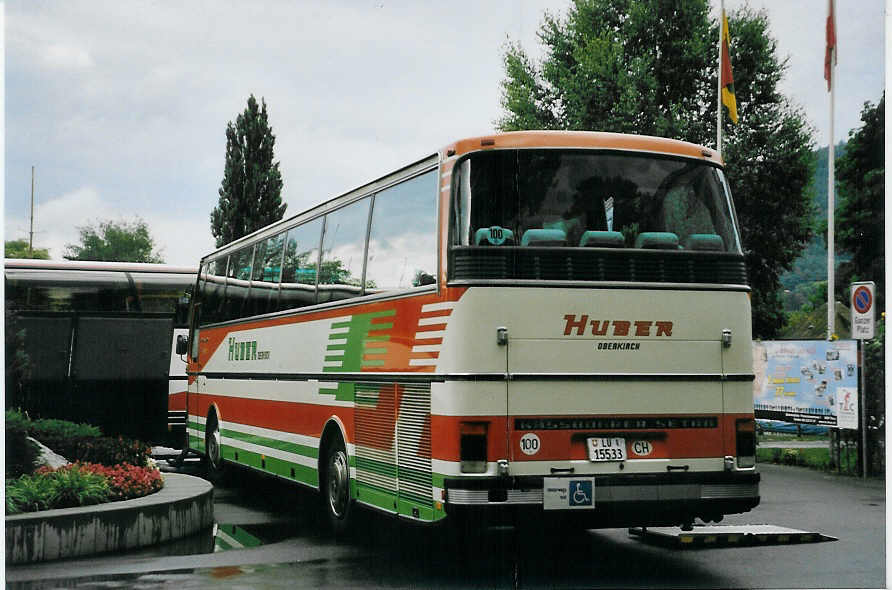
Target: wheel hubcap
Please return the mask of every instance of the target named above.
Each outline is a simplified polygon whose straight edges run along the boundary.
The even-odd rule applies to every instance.
[[[210,434],[207,441],[207,450],[209,459],[215,468],[220,466],[220,444],[221,444],[219,428],[215,426],[214,430]]]
[[[328,474],[328,491],[329,503],[333,514],[338,518],[343,518],[347,506],[348,486],[349,480],[347,462],[345,453],[340,450],[333,455],[329,465]]]

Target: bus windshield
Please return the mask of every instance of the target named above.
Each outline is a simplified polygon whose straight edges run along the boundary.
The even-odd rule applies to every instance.
[[[527,149],[523,150],[496,150],[471,154],[459,164],[453,183],[456,189],[452,215],[452,243],[457,246],[591,247],[703,251],[741,253],[740,241],[735,227],[730,195],[721,169],[697,160],[652,155],[584,150]]]

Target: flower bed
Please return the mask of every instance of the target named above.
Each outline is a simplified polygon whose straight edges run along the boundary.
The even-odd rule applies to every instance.
[[[7,410],[5,414],[6,437],[6,514],[82,506],[141,497],[159,491],[163,486],[161,474],[150,458],[150,447],[140,441],[118,437],[103,437],[99,429],[92,426],[53,419],[31,420],[25,412]],[[74,463],[54,469],[46,466],[35,469],[38,458],[37,446],[27,439],[29,435]]]
[[[160,471],[153,467],[140,467],[128,464],[121,464],[111,467],[89,463],[75,463],[55,469],[44,467],[37,469],[33,475],[27,475],[6,482],[6,514],[82,506],[141,497],[158,491],[164,486]]]
[[[56,472],[77,468],[83,471],[105,477],[109,488],[109,501],[127,500],[147,495],[158,491],[163,487],[163,483],[160,471],[153,467],[141,467],[130,464],[120,464],[110,467],[93,463],[78,463],[56,469]],[[48,468],[42,468],[37,471],[53,472]]]

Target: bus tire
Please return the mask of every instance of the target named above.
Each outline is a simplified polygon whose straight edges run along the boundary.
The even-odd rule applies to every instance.
[[[350,494],[350,485],[349,464],[345,446],[341,437],[338,433],[332,437],[325,446],[323,457],[320,485],[323,509],[331,531],[337,536],[347,532],[351,523],[352,501]]]
[[[222,437],[216,413],[212,411],[208,416],[206,423],[205,436],[205,469],[209,480],[216,484],[220,484],[224,482],[227,471],[222,453]]]

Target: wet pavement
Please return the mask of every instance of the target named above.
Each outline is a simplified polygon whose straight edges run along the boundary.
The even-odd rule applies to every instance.
[[[275,480],[243,473],[215,492],[216,527],[189,539],[133,553],[8,569],[7,584],[9,588],[314,588],[403,587],[422,588],[639,587],[877,587],[885,585],[885,493],[882,481],[861,482],[794,468],[763,467],[763,504],[750,514],[727,517],[723,524],[764,523],[815,529],[840,538],[839,542],[797,546],[680,550],[649,545],[629,536],[625,529],[574,532],[544,531],[526,522],[517,527],[484,527],[474,522],[472,532],[412,526],[372,512],[359,511],[353,534],[333,540],[318,516],[318,496]]]

